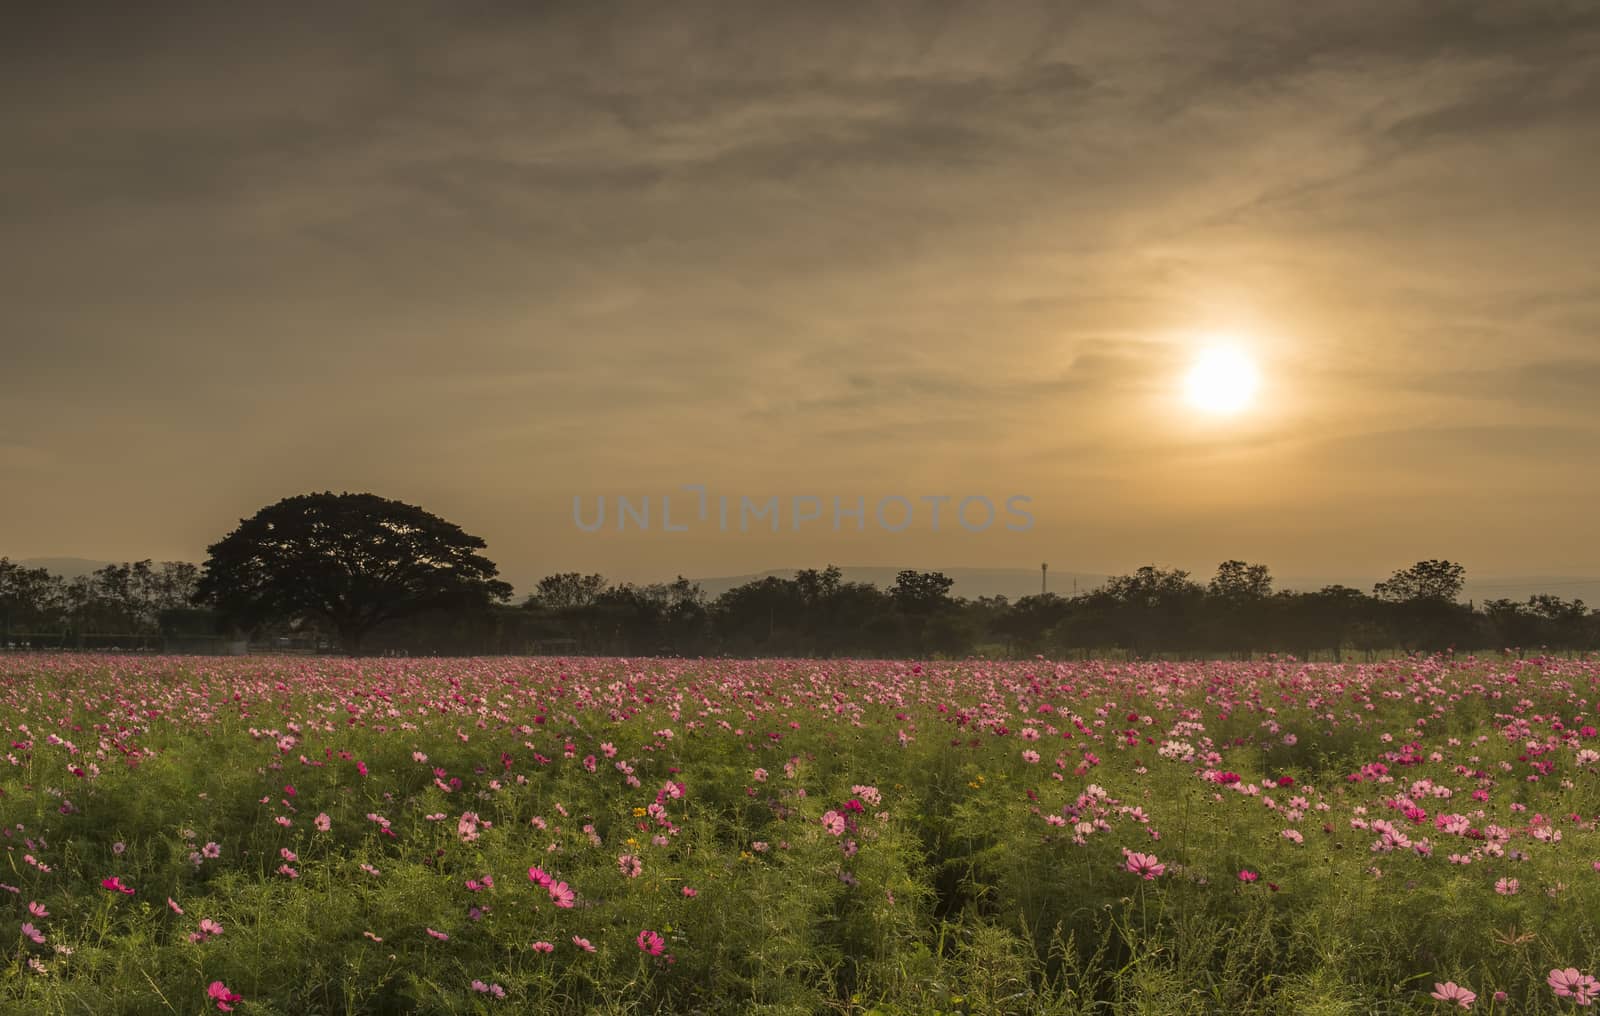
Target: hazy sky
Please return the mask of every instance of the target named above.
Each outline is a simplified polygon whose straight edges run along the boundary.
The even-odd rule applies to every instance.
[[[420,504],[480,535],[512,578],[580,567],[634,580],[802,565],[1012,566],[1119,572],[1152,561],[1204,572],[1228,556],[1264,561],[1281,574],[1386,572],[1423,557],[1452,557],[1480,575],[1600,571],[1600,254],[1600,4],[1339,2],[894,4],[736,3],[143,5],[9,13],[0,40],[0,554],[192,559],[259,506],[305,490],[366,490]],[[665,494],[692,482],[734,497],[1030,496],[1031,531],[833,530],[831,517],[785,532],[579,533],[572,496]],[[1254,410],[1224,420],[1195,413],[1177,392],[1192,355],[1214,335],[1228,335],[1258,359],[1264,382]]]

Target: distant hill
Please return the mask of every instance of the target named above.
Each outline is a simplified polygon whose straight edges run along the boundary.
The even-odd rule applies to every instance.
[[[70,557],[56,557],[52,558],[33,558],[20,560],[15,563],[28,568],[44,568],[54,574],[70,579],[90,574],[113,563],[123,563]]]
[[[1600,608],[1600,578],[1571,576],[1533,576],[1529,577],[1490,577],[1475,581],[1470,578],[1466,581],[1463,596],[1480,604],[1485,600],[1505,598],[1515,601],[1525,601],[1533,594],[1551,594],[1566,600],[1581,599],[1592,609]]]

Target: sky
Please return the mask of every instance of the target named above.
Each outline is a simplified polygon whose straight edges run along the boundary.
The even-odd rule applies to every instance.
[[[826,564],[1124,571],[1152,562],[1208,574],[1227,557],[1266,562],[1278,573],[1386,574],[1421,558],[1450,557],[1478,575],[1599,573],[1600,323],[1600,5],[1394,2],[772,3],[724,2],[33,6],[0,32],[0,278],[0,555],[193,560],[259,507],[305,491],[367,491],[419,505],[479,535],[509,577],[582,569],[634,581]],[[1180,390],[1194,356],[1219,342],[1246,352],[1261,373],[1254,405],[1230,417],[1197,412]],[[981,533],[931,521],[931,496],[990,499],[1001,515]],[[782,499],[780,529],[737,526],[739,500]],[[651,528],[615,531],[616,496],[652,500]],[[912,503],[912,523],[891,533],[872,510],[886,496]],[[704,484],[712,521],[663,530],[662,497],[681,526],[696,500]],[[833,525],[832,500],[867,506],[864,529]],[[572,505],[591,518],[601,496],[612,502],[606,528],[584,533]],[[818,497],[822,519],[792,524],[794,497]],[[1004,528],[1011,496],[1027,497],[1028,528]],[[726,532],[715,525],[719,494],[736,506]]]

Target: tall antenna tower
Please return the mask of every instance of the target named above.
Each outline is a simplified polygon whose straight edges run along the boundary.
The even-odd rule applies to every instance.
[[[1041,563],[1041,595],[1044,595],[1047,591],[1047,575],[1048,563]]]

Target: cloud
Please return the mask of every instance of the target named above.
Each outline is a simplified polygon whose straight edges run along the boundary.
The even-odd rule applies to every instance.
[[[1065,490],[1093,478],[1126,539],[1167,539],[1168,509],[1136,503],[1167,482],[1198,499],[1223,490],[1317,489],[1329,516],[1362,512],[1368,468],[1437,470],[1453,484],[1487,468],[1581,469],[1596,370],[1586,357],[1600,317],[1588,251],[1599,188],[1592,177],[1599,13],[1591,4],[1394,3],[1017,3],[1003,14],[950,4],[335,5],[298,12],[166,6],[90,19],[43,7],[15,23],[0,57],[0,97],[16,155],[1,166],[0,268],[15,285],[0,317],[8,384],[0,426],[45,461],[94,464],[101,476],[61,474],[34,488],[28,517],[0,505],[0,529],[37,528],[41,551],[72,551],[71,531],[154,532],[172,548],[195,522],[168,518],[174,496],[242,516],[272,491],[365,483],[483,505],[510,560],[538,561],[560,538],[517,521],[525,502],[553,485],[592,488],[689,472],[745,484],[939,476],[974,485],[1016,475]],[[1272,400],[1253,421],[1209,430],[1183,417],[1168,391],[1196,333],[1237,331],[1258,342]],[[213,461],[254,463],[244,479],[183,466]],[[1425,529],[1409,509],[1370,517],[1410,533]],[[21,475],[22,458],[0,455],[0,481]],[[107,506],[96,485],[111,481],[131,495]],[[1328,524],[1304,515],[1308,546]],[[150,472],[179,477],[156,492]]]
[[[1418,390],[1448,395],[1486,404],[1507,403],[1520,407],[1569,412],[1594,421],[1595,393],[1600,390],[1600,359],[1575,358],[1542,360],[1491,369],[1462,369],[1446,370],[1413,379],[1407,383]]]

